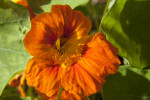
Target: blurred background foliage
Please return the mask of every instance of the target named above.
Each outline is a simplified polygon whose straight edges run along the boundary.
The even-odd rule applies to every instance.
[[[149,62],[150,56],[150,38],[149,40],[150,34],[150,12],[150,1],[148,0],[35,0],[28,0],[29,5],[33,11],[37,14],[44,12],[49,12],[51,5],[56,4],[69,4],[74,10],[79,10],[91,20],[92,24],[92,28],[89,34],[92,35],[99,31],[105,33],[108,40],[119,49],[119,56],[122,63],[119,69],[118,73],[106,77],[106,82],[103,87],[102,91],[101,91],[88,97],[88,100],[150,100],[150,60]],[[17,74],[21,73],[25,68],[27,61],[31,58],[24,48],[22,41],[25,35],[30,29],[30,19],[29,14],[26,8],[20,5],[14,3],[9,0],[0,0],[0,95],[1,93],[0,100],[43,100],[36,92],[33,88],[26,85],[25,80],[21,81],[25,78],[22,76],[16,78],[17,86],[6,85],[11,82],[10,80],[14,78]],[[22,98],[23,93],[19,91],[20,87],[25,91],[26,98]]]

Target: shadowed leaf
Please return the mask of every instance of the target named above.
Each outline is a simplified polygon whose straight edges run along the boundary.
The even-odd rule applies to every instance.
[[[106,80],[106,82],[103,87],[103,100],[149,100],[150,98],[150,70],[148,70],[142,71],[135,68],[131,68],[131,66],[120,66],[119,71],[118,73],[107,77]]]

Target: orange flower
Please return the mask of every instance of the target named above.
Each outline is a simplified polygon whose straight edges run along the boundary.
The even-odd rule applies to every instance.
[[[79,11],[72,10],[69,5],[54,5],[51,9],[51,13],[42,13],[31,20],[31,30],[27,34],[24,40],[24,45],[27,50],[33,57],[28,63],[26,69],[26,75],[27,85],[35,87],[35,89],[49,97],[56,98],[57,95],[60,88],[63,87],[64,91],[62,92],[61,99],[68,100],[77,100],[74,98],[82,99],[88,96],[101,90],[102,86],[105,81],[105,77],[110,74],[113,74],[117,72],[120,62],[117,56],[118,51],[110,42],[106,40],[105,35],[101,33],[94,34],[91,38],[88,34],[91,28],[91,21],[87,18]]]
[[[30,14],[30,19],[34,18],[35,16],[35,15],[32,11],[28,4],[27,0],[10,0],[13,2],[23,6],[27,8]]]
[[[25,80],[25,75],[23,71],[22,73],[18,74],[9,82],[9,86],[16,87],[18,88],[18,90],[22,97],[26,97],[26,95],[22,87],[22,86],[26,84],[24,84]]]

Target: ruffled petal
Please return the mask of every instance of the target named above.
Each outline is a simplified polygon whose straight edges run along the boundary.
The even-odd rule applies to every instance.
[[[61,83],[62,81],[62,86],[68,91],[71,93],[76,93],[82,95],[88,96],[101,90],[102,86],[105,81],[106,74],[107,75],[117,73],[120,62],[120,61],[117,55],[118,50],[117,49],[117,48],[113,46],[110,42],[106,40],[105,35],[101,33],[97,33],[89,39],[83,49],[82,55],[79,59],[75,64],[65,68],[63,73]]]
[[[63,100],[87,100],[87,97],[85,97],[78,95],[70,93],[65,90],[63,90],[61,94],[61,95],[60,99]],[[44,93],[40,93],[38,90],[37,92],[41,97],[42,95],[43,100],[53,100],[57,99],[58,95],[58,93],[57,93],[50,97],[46,96]]]
[[[105,35],[102,33],[98,33],[96,34],[90,38],[90,39],[84,49],[83,56],[79,62],[77,63],[80,63],[87,71],[92,73],[98,76],[102,76],[116,73],[118,70],[119,64],[120,66],[120,61],[117,54],[118,53],[118,49],[115,47],[107,40],[106,39]]]
[[[63,36],[69,38],[67,37],[71,38],[75,38],[80,39],[86,36],[86,34],[87,36],[91,28],[91,24],[90,20],[79,11],[72,10],[70,6],[68,5],[53,5],[51,9],[51,13],[55,13],[56,15],[60,17],[60,19],[62,22],[64,27],[64,31],[62,32],[64,32]]]
[[[99,91],[100,89],[101,91],[102,86],[105,81],[105,77],[101,76],[99,79],[99,77],[87,72],[83,67],[83,66],[78,63],[75,64],[71,66],[66,68],[62,76],[62,81],[61,79],[62,85],[66,91],[71,92],[69,93],[79,94],[83,96],[88,96]]]
[[[47,96],[51,96],[58,92],[61,86],[60,75],[61,77],[61,68],[59,66],[55,65],[53,65],[53,62],[49,59],[45,59],[33,58],[28,62],[25,73],[26,75],[27,84],[30,86],[32,86],[40,92],[46,94]]]

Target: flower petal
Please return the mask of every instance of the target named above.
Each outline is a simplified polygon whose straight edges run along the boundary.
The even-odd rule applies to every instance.
[[[85,96],[88,96],[99,91],[100,89],[101,91],[101,88],[104,82],[105,82],[105,78],[102,76],[100,79],[99,77],[87,72],[83,67],[83,66],[78,63],[75,64],[65,69],[64,74],[63,72],[61,83],[62,81],[62,86],[63,86],[65,90],[71,93],[78,94]]]
[[[22,72],[18,74],[9,82],[9,86],[15,87],[19,86],[20,83],[21,85],[21,79],[24,73]]]
[[[53,65],[53,62],[49,59],[43,59],[35,58],[35,57],[30,60],[29,61],[26,68],[26,74],[25,72],[26,76],[27,83],[30,87],[31,86],[35,87],[39,92],[44,93],[48,96],[52,96],[53,95],[58,91],[59,91],[59,90],[61,86],[60,78],[61,74],[61,68],[58,66]]]
[[[63,90],[61,94],[61,95],[60,99],[63,100],[87,100],[87,97],[85,97],[78,95],[70,93],[65,90]],[[45,93],[40,93],[38,90],[37,92],[41,97],[42,95],[43,100],[53,100],[57,99],[58,96],[58,92],[53,95],[54,96],[49,97],[44,94]]]
[[[87,97],[82,96],[75,94],[69,93],[68,91],[64,90],[63,89],[61,96],[61,100],[87,100]]]
[[[91,28],[91,24],[90,20],[79,11],[72,10],[70,6],[68,5],[53,5],[51,9],[51,13],[55,13],[58,17],[59,16],[64,26],[64,32],[63,36],[66,37],[71,37],[69,36],[76,37],[78,39],[80,39],[84,37],[86,34],[87,36]]]
[[[25,47],[29,53],[33,56],[38,57],[43,57],[54,56],[52,55],[57,53],[55,52],[57,52],[53,46],[57,37],[57,34],[62,34],[63,31],[62,30],[63,28],[59,19],[58,17],[57,19],[58,16],[53,15],[49,13],[43,13],[39,15],[32,19],[31,24],[31,29],[27,34],[25,37],[24,42]]]
[[[77,63],[79,63],[88,71],[96,75],[101,76],[112,74],[116,73],[118,70],[119,64],[120,66],[120,61],[117,54],[118,53],[118,49],[112,45],[108,40],[107,42],[105,35],[101,33],[98,33],[91,37],[91,38],[87,44],[84,49],[83,56],[79,62]]]
[[[88,40],[83,50],[81,58],[75,64],[65,68],[62,78],[62,85],[65,89],[71,93],[76,93],[82,95],[88,96],[99,91],[105,81],[105,79],[106,75],[113,74],[117,72],[120,62],[120,61],[117,56],[117,48],[116,48],[108,41],[106,39],[104,34],[97,33]]]

